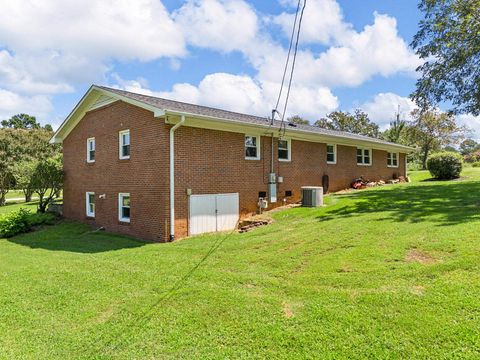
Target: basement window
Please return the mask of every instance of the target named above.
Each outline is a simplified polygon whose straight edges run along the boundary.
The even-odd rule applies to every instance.
[[[119,159],[129,159],[130,157],[130,130],[119,131]]]
[[[95,138],[91,138],[87,139],[87,163],[94,163],[95,161]]]
[[[326,148],[327,158],[327,163],[330,164],[336,164],[336,154],[337,150],[336,145],[332,144],[327,144]]]
[[[258,136],[245,135],[245,159],[252,160],[259,160],[260,158],[260,150],[259,146],[260,141]]]
[[[371,166],[372,162],[372,160],[371,156],[372,152],[371,149],[365,148],[357,148],[357,165],[367,166]]]
[[[278,142],[278,159],[281,161],[290,161],[291,159],[291,141],[288,139],[279,139]]]
[[[86,216],[89,217],[95,217],[95,193],[93,192],[86,192]]]
[[[119,193],[118,199],[119,221],[124,222],[130,222],[130,194],[128,193]]]
[[[387,167],[391,167],[398,168],[398,153],[392,153],[388,152],[387,155]]]

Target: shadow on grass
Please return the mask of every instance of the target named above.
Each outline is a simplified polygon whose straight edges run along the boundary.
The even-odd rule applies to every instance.
[[[86,225],[64,221],[56,225],[52,226],[47,226],[38,231],[32,232],[7,239],[7,241],[34,249],[42,249],[54,251],[60,251],[89,254],[113,251],[140,247],[148,244],[148,242],[138,240],[124,236],[103,232],[92,232]]]
[[[480,220],[480,182],[451,182],[433,185],[407,186],[376,191],[364,191],[351,194],[339,195],[343,198],[350,198],[348,204],[341,207],[328,210],[323,215],[317,218],[321,221],[326,221],[338,218],[352,217],[360,214],[385,212],[385,216],[381,220],[389,220],[415,223],[425,221],[434,222],[440,225],[452,225],[476,220]]]

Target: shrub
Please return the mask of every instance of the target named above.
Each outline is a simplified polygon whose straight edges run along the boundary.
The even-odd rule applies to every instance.
[[[29,211],[25,209],[20,209],[20,210],[1,216],[0,217],[0,238],[5,238],[12,237],[16,235],[30,231],[34,226],[43,225],[50,225],[54,223],[56,218],[54,214],[33,214]]]
[[[472,164],[472,167],[476,167],[474,168],[480,167],[480,162],[476,162]]]
[[[437,179],[445,179],[445,180],[458,178],[462,170],[463,160],[461,155],[457,153],[451,152],[440,152],[430,156],[427,161],[427,168],[432,176]]]
[[[27,231],[30,229],[29,218],[30,212],[24,209],[20,209],[19,211],[8,214],[0,217],[0,238],[12,237],[16,235]]]

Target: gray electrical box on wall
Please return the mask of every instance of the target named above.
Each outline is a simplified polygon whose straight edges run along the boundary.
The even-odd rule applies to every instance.
[[[270,203],[274,203],[277,202],[277,188],[275,183],[268,184],[269,194],[269,201]]]

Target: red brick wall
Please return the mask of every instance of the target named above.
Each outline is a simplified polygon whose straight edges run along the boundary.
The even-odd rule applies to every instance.
[[[64,162],[66,175],[64,197],[64,212],[66,217],[89,222],[97,226],[103,226],[110,231],[124,233],[155,241],[167,241],[169,233],[169,126],[162,120],[154,118],[151,112],[121,102],[117,102],[106,107],[89,112],[64,141]],[[261,136],[261,160],[244,160],[244,134],[218,131],[182,126],[175,133],[175,182],[176,238],[188,235],[188,198],[186,190],[191,189],[193,194],[226,193],[238,192],[240,196],[240,210],[243,215],[255,212],[259,191],[268,191],[268,174],[270,170],[271,148],[271,137]],[[386,151],[373,150],[373,166],[357,166],[355,147],[337,146],[337,165],[326,165],[326,144],[292,140],[291,162],[274,161],[274,171],[284,179],[284,183],[278,185],[278,205],[282,204],[286,191],[291,190],[293,195],[287,202],[299,201],[300,197],[300,187],[308,185],[322,185],[322,175],[329,174],[331,191],[347,188],[353,179],[360,176],[373,180],[392,178],[394,173],[405,175],[404,156],[400,156],[398,169],[386,167]],[[131,224],[118,223],[118,192],[129,192],[131,197]],[[131,144],[131,159],[127,160],[118,160],[118,132],[130,128]],[[96,216],[94,220],[85,218],[85,194],[88,190],[96,193]],[[86,163],[86,139],[90,137],[96,137],[96,162],[92,165]],[[105,199],[98,199],[99,194],[107,194]],[[277,151],[275,142],[275,156]]]
[[[165,234],[165,221],[168,208],[168,132],[163,121],[154,118],[151,112],[121,102],[117,102],[106,107],[89,112],[80,122],[64,141],[64,167],[65,171],[64,212],[65,217],[89,222],[96,226],[103,226],[109,231],[123,233],[150,240],[163,241]],[[130,193],[131,201],[131,224],[126,224],[118,222],[118,196],[120,192]],[[119,160],[118,151],[118,132],[130,128],[131,152],[129,160]],[[96,193],[96,215],[94,220],[87,219],[85,213],[85,194],[88,190]],[[96,160],[94,164],[86,164],[86,140],[90,137],[96,137]],[[106,194],[106,199],[98,199],[99,194]]]

